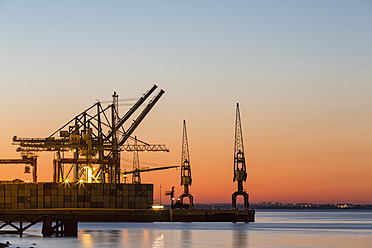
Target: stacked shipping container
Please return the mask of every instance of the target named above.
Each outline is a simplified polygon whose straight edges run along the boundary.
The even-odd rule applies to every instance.
[[[103,184],[99,183],[0,183],[0,209],[33,209],[56,208],[107,208],[130,209],[150,209],[153,203],[153,184],[115,184],[107,183]]]

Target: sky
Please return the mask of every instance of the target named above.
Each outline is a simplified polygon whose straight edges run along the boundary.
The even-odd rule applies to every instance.
[[[372,203],[372,1],[365,0],[283,1],[70,1],[18,1],[0,0],[0,100],[1,110],[0,133],[0,158],[19,158],[16,147],[11,144],[13,135],[21,137],[46,137],[98,100],[110,100],[114,90],[123,98],[139,97],[155,83],[162,87],[166,93],[133,134],[149,143],[164,144],[170,149],[169,153],[140,153],[140,162],[164,165],[181,164],[182,121],[186,119],[193,181],[191,188],[195,203],[231,202],[231,195],[238,187],[233,181],[233,161],[235,109],[236,103],[240,105],[248,178],[244,186],[250,197],[250,202],[278,201],[283,202],[340,203]],[[142,182],[155,184],[154,199],[159,202],[160,195],[175,186],[177,196],[181,194],[180,169],[142,173]],[[0,180],[29,179],[22,165],[1,165]],[[52,181],[52,154],[42,153],[39,158],[39,181]],[[132,154],[123,154],[123,168],[131,168]],[[119,113],[125,113],[128,107],[122,106]],[[162,203],[170,202],[167,197],[162,196]]]

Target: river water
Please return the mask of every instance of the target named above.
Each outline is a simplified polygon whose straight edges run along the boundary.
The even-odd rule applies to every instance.
[[[23,237],[15,235],[0,235],[0,242],[10,241],[10,247],[33,247],[37,248],[48,247],[75,248],[112,247],[144,247],[152,248],[175,247],[183,248],[190,247],[197,248],[205,247],[209,248],[216,247],[372,247],[372,211],[332,210],[256,210],[256,223],[250,223],[79,223],[79,231],[78,238],[43,238],[40,233],[41,225],[37,225],[26,231]]]

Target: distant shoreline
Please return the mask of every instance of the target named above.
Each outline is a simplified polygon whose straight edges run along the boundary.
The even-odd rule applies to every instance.
[[[334,210],[372,210],[372,204],[350,204],[346,203],[338,204],[322,204],[300,203],[290,203],[268,202],[262,203],[251,203],[249,209],[284,209],[282,210],[298,209],[307,210],[305,209]],[[206,204],[200,203],[195,203],[194,209],[231,209],[231,203],[214,203]],[[244,204],[237,204],[237,209],[244,209]],[[171,208],[169,204],[163,205],[167,208]]]

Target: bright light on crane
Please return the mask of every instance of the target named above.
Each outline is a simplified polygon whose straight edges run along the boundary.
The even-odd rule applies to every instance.
[[[88,183],[92,183],[92,169],[88,167],[87,171]]]

